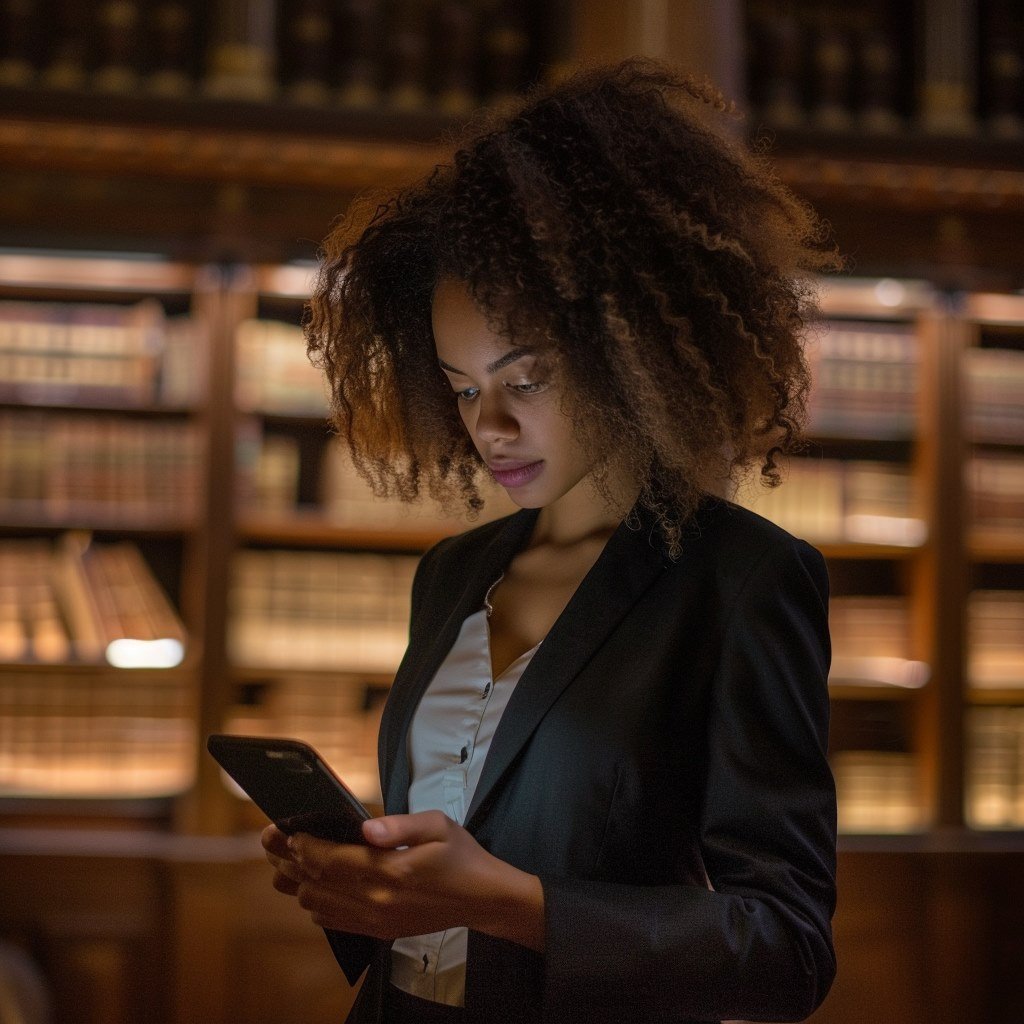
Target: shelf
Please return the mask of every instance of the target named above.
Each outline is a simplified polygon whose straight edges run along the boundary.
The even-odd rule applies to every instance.
[[[1024,328],[1024,294],[982,294],[965,295],[963,302],[963,315],[968,319],[980,325],[998,325]]]
[[[968,550],[969,556],[973,561],[990,562],[1024,563],[1024,530],[1013,532],[975,530],[969,535]]]
[[[923,550],[923,545],[912,545],[872,544],[850,541],[818,541],[808,539],[827,558],[849,560],[909,560]]]
[[[232,666],[230,670],[232,679],[239,683],[256,683],[298,678],[322,680],[326,683],[335,683],[341,678],[357,683],[384,688],[390,687],[394,674],[336,668],[323,669],[311,668],[301,668],[289,669],[276,666],[262,667],[248,665],[244,666]]]
[[[323,547],[412,552],[422,552],[454,531],[437,527],[352,527],[337,525],[318,517],[281,520],[252,518],[242,518],[239,524],[238,535],[244,541],[296,547]]]
[[[830,682],[828,688],[831,700],[856,702],[860,701],[883,702],[895,702],[912,700],[917,691],[913,688],[888,685],[870,685],[855,683],[840,682],[834,683]]]
[[[97,413],[123,415],[139,418],[169,418],[178,419],[199,415],[202,410],[197,406],[163,406],[151,403],[139,403],[92,401],[55,401],[41,393],[46,389],[0,384],[0,409],[13,409],[29,412],[80,413]]]
[[[973,705],[1024,705],[1024,680],[1019,687],[967,687],[967,701]]]
[[[174,537],[194,534],[200,526],[195,519],[186,520],[166,515],[129,513],[114,514],[101,511],[77,515],[73,518],[55,514],[39,503],[26,502],[15,506],[8,504],[0,504],[0,531],[24,533],[33,533],[72,530],[82,530],[102,532],[114,532],[131,537],[140,536]]]
[[[194,291],[202,271],[190,265],[167,262],[159,258],[92,257],[35,255],[0,251],[0,295],[16,294],[22,296],[29,291],[77,290],[100,295],[111,292],[148,294],[159,293],[174,293],[189,294]]]
[[[903,321],[911,320],[920,312],[935,306],[937,290],[927,281],[887,278],[830,278],[820,283],[817,290],[817,302],[825,317],[841,319],[849,318]]]

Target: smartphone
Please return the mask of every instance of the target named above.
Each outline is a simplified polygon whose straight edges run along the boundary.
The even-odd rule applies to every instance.
[[[303,832],[338,843],[365,843],[360,824],[372,816],[311,746],[293,739],[215,734],[208,737],[207,749],[227,773],[283,833]]]

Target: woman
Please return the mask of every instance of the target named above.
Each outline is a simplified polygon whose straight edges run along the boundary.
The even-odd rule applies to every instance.
[[[834,904],[835,802],[827,760],[827,577],[822,557],[812,547],[720,496],[743,469],[756,462],[768,483],[778,482],[775,457],[796,444],[808,383],[800,338],[812,310],[800,273],[837,266],[816,218],[719,124],[726,105],[714,90],[650,61],[581,73],[472,129],[447,168],[383,201],[364,203],[329,237],[307,328],[310,349],[331,382],[336,423],[377,492],[479,509],[479,478],[490,473],[521,511],[435,545],[422,559],[413,585],[410,639],[381,724],[380,759],[386,816],[364,824],[366,847],[264,833],[276,888],[293,895],[324,929],[351,982],[370,964],[350,1021],[636,1022],[798,1019],[819,1006],[835,973],[830,924]]]

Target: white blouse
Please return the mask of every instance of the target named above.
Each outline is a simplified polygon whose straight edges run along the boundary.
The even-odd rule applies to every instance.
[[[410,770],[409,813],[439,808],[461,826],[473,797],[492,739],[512,693],[540,643],[521,655],[496,678],[492,680],[489,624],[491,594],[503,575],[489,589],[482,608],[465,619],[455,642],[420,701],[408,735]],[[392,946],[392,983],[414,996],[454,1006],[464,1006],[468,929],[456,926],[445,931],[397,939]]]

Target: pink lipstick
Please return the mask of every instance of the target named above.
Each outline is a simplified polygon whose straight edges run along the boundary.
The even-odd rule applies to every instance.
[[[522,486],[534,480],[542,470],[543,460],[530,463],[509,464],[504,468],[489,467],[493,477],[500,486],[507,488],[514,488]]]

